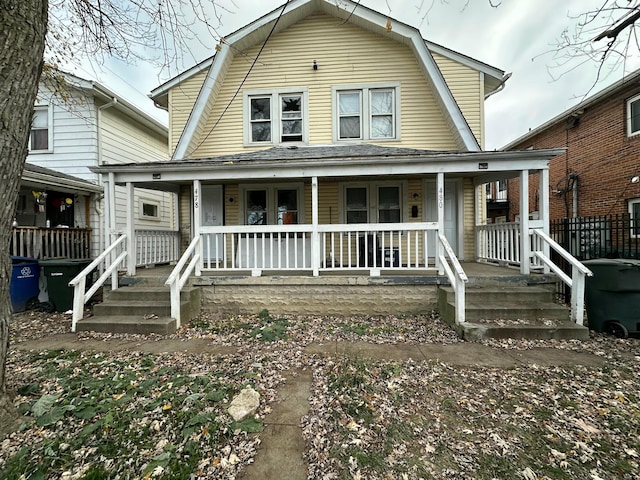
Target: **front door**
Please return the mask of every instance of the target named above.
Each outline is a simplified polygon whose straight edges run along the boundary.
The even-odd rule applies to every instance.
[[[454,180],[445,180],[444,211],[444,232],[447,240],[458,257],[461,258],[461,253],[458,248],[459,244],[458,239],[458,181]],[[426,222],[437,221],[438,217],[436,194],[436,181],[428,181],[426,187]],[[435,239],[430,239],[428,244],[429,252],[435,252]]]
[[[201,222],[202,226],[223,226],[223,187],[220,185],[202,185]],[[208,234],[203,236],[203,250],[204,260],[217,261],[222,260],[223,248],[223,234]]]

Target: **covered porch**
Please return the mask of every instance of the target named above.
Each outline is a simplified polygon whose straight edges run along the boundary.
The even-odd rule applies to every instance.
[[[94,169],[103,175],[109,209],[114,208],[110,194],[116,184],[125,186],[132,197],[134,187],[152,188],[180,193],[181,257],[166,282],[172,293],[172,317],[179,319],[179,294],[191,276],[305,276],[311,278],[351,275],[378,277],[405,275],[425,275],[445,278],[455,291],[456,323],[465,322],[465,286],[469,279],[461,262],[491,262],[517,269],[521,275],[555,270],[550,258],[550,249],[559,247],[548,235],[548,161],[561,150],[510,152],[440,152],[361,145],[355,146],[280,148],[214,158],[135,165],[102,166]],[[486,226],[484,183],[518,176],[526,187],[529,173],[540,172],[540,219],[529,220],[528,201],[522,201],[519,223]],[[111,274],[113,289],[118,287],[118,270],[126,269],[128,276],[135,276],[139,245],[127,239],[136,237],[128,211],[126,231],[117,231],[108,223],[108,249],[100,260],[105,264],[105,279]],[[262,189],[266,191],[264,198],[279,198],[276,203],[254,206],[248,193]],[[399,201],[380,205],[382,187],[397,188]],[[277,190],[282,185],[298,199],[293,206],[280,201]],[[368,201],[358,212],[359,203],[349,204],[350,188]],[[582,323],[581,299],[577,296],[572,315],[575,322]],[[580,293],[585,281],[566,277]],[[525,187],[520,194],[529,199]]]

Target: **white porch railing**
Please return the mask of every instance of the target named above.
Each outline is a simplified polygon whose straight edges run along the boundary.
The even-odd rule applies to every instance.
[[[584,313],[584,296],[586,276],[592,276],[592,272],[550,237],[542,229],[532,229],[532,244],[538,246],[531,250],[534,258],[540,261],[554,272],[566,284],[571,288],[571,320],[579,325],[583,325]],[[560,255],[571,265],[572,271],[571,277],[564,273],[545,253],[543,248],[545,244],[556,251]]]
[[[263,270],[287,270],[340,271],[369,269],[373,275],[384,269],[403,270],[423,270],[436,267],[434,247],[438,228],[436,222],[381,224],[318,225],[315,232],[312,225],[277,225],[201,227],[203,270],[250,270],[256,274]]]
[[[476,225],[477,251],[477,258],[479,259],[497,263],[503,265],[520,265],[521,261],[520,256],[520,225],[517,221],[513,223],[506,223],[482,225]]]
[[[148,265],[173,263],[177,261],[180,256],[179,246],[180,242],[180,234],[178,231],[162,230],[145,230],[139,229],[135,231],[136,245],[136,266],[144,266]]]
[[[200,253],[201,237],[195,237],[176,265],[165,283],[170,286],[171,315],[176,321],[176,328],[180,328],[181,324],[181,314],[180,303],[181,290],[187,282],[191,273],[195,271],[197,276],[201,275],[198,266],[200,259]],[[187,268],[183,271],[186,264]]]
[[[552,271],[567,285],[571,288],[571,320],[582,326],[584,315],[584,302],[585,278],[592,275],[591,271],[587,268],[540,228],[530,228],[528,239],[530,246],[529,270],[535,270]],[[520,222],[483,225],[476,226],[477,238],[477,259],[485,261],[517,266],[521,264],[520,251]],[[572,266],[571,277],[550,259],[550,249],[554,250],[560,255]]]
[[[84,312],[84,305],[104,283],[109,276],[112,276],[111,286],[113,291],[118,288],[118,268],[125,260],[127,256],[127,248],[126,235],[122,235],[113,243],[74,278],[69,282],[69,286],[74,288],[72,323],[72,332],[76,331],[76,323],[83,318]],[[88,275],[103,265],[104,271],[102,274],[94,283],[89,290],[86,291],[86,280]],[[118,256],[112,262],[111,259],[116,255]]]
[[[438,239],[443,251],[439,256],[439,262],[441,267],[445,272],[454,291],[455,297],[455,320],[456,324],[461,324],[465,322],[465,312],[466,306],[465,289],[465,285],[469,280],[463,269],[445,236],[439,232]]]

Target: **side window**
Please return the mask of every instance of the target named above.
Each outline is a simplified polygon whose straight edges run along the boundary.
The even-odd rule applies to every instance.
[[[640,133],[640,94],[627,101],[627,132],[628,136],[636,135]]]
[[[37,107],[34,109],[30,137],[30,151],[41,151],[50,149],[49,140],[49,107]]]
[[[160,206],[158,202],[152,200],[142,199],[139,202],[139,218],[147,220],[160,220]]]

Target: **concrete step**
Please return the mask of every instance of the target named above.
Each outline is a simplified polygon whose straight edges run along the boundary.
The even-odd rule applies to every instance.
[[[492,338],[500,339],[511,338],[517,338],[543,340],[585,340],[589,339],[589,328],[570,322],[565,322],[554,325],[534,324],[504,325],[476,323],[472,322],[468,322],[455,327],[459,334],[463,339],[471,341]]]
[[[146,301],[153,302],[157,301],[161,302],[170,299],[170,289],[166,286],[151,286],[144,283],[139,285],[121,287],[115,290],[105,289],[104,301],[132,301],[144,299]],[[185,300],[188,299],[195,287],[189,287],[185,286],[181,292],[181,299]]]
[[[499,303],[494,302],[492,303],[485,302],[479,303],[467,301],[466,310],[466,317],[467,321],[485,320],[534,320],[538,319],[569,320],[569,311],[568,307],[554,303],[548,302],[541,302],[536,304],[516,302],[510,300]],[[450,303],[452,307],[455,305]]]
[[[170,299],[164,300],[149,301],[145,300],[110,300],[93,306],[93,311],[94,316],[142,316],[146,315],[169,316],[171,312]]]
[[[94,316],[84,318],[78,322],[76,327],[78,331],[91,331],[107,333],[154,334],[167,335],[176,332],[176,320],[170,317],[142,316],[130,315],[122,316],[114,315],[109,317]]]
[[[549,303],[553,303],[555,292],[542,286],[501,286],[491,285],[484,287],[473,287],[465,289],[465,295],[468,303],[485,303],[489,305],[502,302],[506,299],[512,303],[530,304]],[[455,298],[453,288],[449,287],[441,287],[441,290],[446,293],[447,301],[453,302]]]

